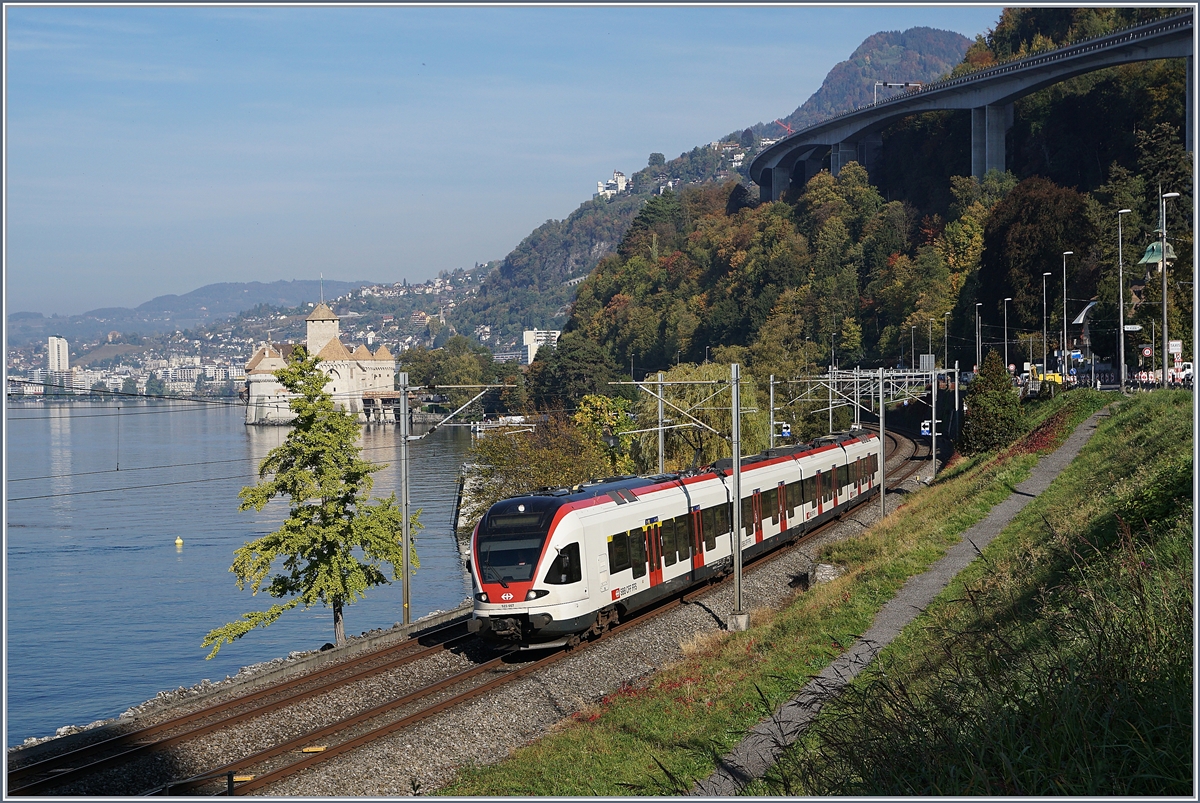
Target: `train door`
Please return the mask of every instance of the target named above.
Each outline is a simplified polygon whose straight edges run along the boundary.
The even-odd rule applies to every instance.
[[[777,519],[780,524],[780,534],[784,533],[788,528],[788,519],[787,512],[788,502],[787,485],[784,481],[780,481],[777,486],[776,498],[777,500]]]
[[[818,469],[815,473],[816,491],[816,504],[818,517],[824,513],[824,497],[822,472]]]
[[[753,494],[752,499],[752,516],[754,524],[754,543],[760,543],[763,539],[763,519],[762,496],[761,492],[756,489]]]
[[[663,572],[662,559],[663,549],[661,535],[661,523],[655,518],[643,527],[646,537],[650,584],[651,588],[661,584],[663,579]]]
[[[700,507],[696,504],[692,509],[689,519],[691,524],[690,530],[692,549],[693,570],[703,567],[705,563],[704,556],[703,531],[702,516],[700,511]]]

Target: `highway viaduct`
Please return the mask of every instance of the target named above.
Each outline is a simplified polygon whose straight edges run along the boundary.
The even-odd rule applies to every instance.
[[[847,163],[855,160],[872,172],[882,154],[882,129],[909,115],[942,110],[970,110],[972,115],[971,174],[979,178],[992,169],[1005,170],[1005,136],[1013,121],[1013,102],[1046,87],[1089,72],[1123,64],[1156,59],[1187,58],[1186,147],[1189,152],[1194,148],[1193,114],[1195,88],[1193,11],[1185,12],[995,66],[965,76],[933,83],[834,117],[796,132],[763,150],[751,163],[750,174],[764,201],[776,200],[794,184],[802,186],[822,168],[827,153],[834,176]]]

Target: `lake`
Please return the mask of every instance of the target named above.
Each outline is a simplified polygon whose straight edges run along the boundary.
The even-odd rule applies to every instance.
[[[271,605],[271,597],[238,590],[229,569],[235,548],[276,528],[287,513],[286,502],[275,501],[261,512],[239,512],[238,490],[256,481],[257,464],[287,436],[288,427],[245,427],[244,407],[233,402],[131,401],[116,403],[10,404],[7,416],[6,599],[7,745],[19,745],[26,737],[51,735],[60,726],[85,724],[115,715],[166,690],[224,678],[247,666],[333,641],[331,609],[290,610],[271,626],[251,632],[206,662],[201,640],[210,629]],[[470,586],[450,524],[459,468],[471,443],[467,427],[445,427],[410,445],[410,491],[412,508],[423,510],[416,544],[421,565],[411,584],[412,618],[455,607],[470,596]],[[393,625],[402,619],[399,581],[367,591],[367,597],[344,609],[347,635]],[[399,436],[395,424],[371,424],[363,427],[363,457],[390,466],[375,474],[374,496],[399,495]]]

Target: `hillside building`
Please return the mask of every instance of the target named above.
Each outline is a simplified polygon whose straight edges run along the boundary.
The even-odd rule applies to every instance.
[[[561,330],[538,330],[524,330],[523,335],[523,345],[525,349],[525,364],[532,363],[540,347],[544,345],[555,346],[561,334]]]
[[[384,344],[373,353],[363,344],[352,351],[340,341],[340,319],[322,302],[307,318],[306,349],[320,359],[319,367],[330,378],[324,389],[331,394],[337,407],[359,415],[360,420],[394,420],[393,406],[400,393],[395,388],[396,360]],[[287,424],[295,417],[288,405],[292,395],[276,379],[274,372],[286,365],[293,349],[293,345],[264,343],[255,352],[245,367],[248,389],[246,424]]]

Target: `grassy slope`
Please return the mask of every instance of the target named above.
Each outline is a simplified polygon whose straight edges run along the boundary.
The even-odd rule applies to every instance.
[[[879,607],[911,577],[935,562],[954,541],[1029,475],[1037,451],[1052,448],[1093,411],[1114,398],[1109,394],[1078,391],[1028,409],[1025,425],[1034,432],[1023,444],[997,459],[977,458],[956,463],[939,481],[861,537],[831,546],[825,558],[847,566],[848,575],[799,596],[782,611],[756,611],[750,632],[710,634],[685,647],[685,658],[641,684],[621,689],[565,721],[550,735],[520,750],[499,765],[465,768],[442,795],[593,795],[656,794],[683,791],[714,768],[714,757],[733,747],[750,728],[867,629]]]
[[[1192,795],[1192,737],[1193,569],[1191,392],[1158,392],[1122,403],[1073,464],[988,547],[982,560],[971,565],[835,704],[827,707],[807,736],[754,791],[772,794],[937,795]]]

